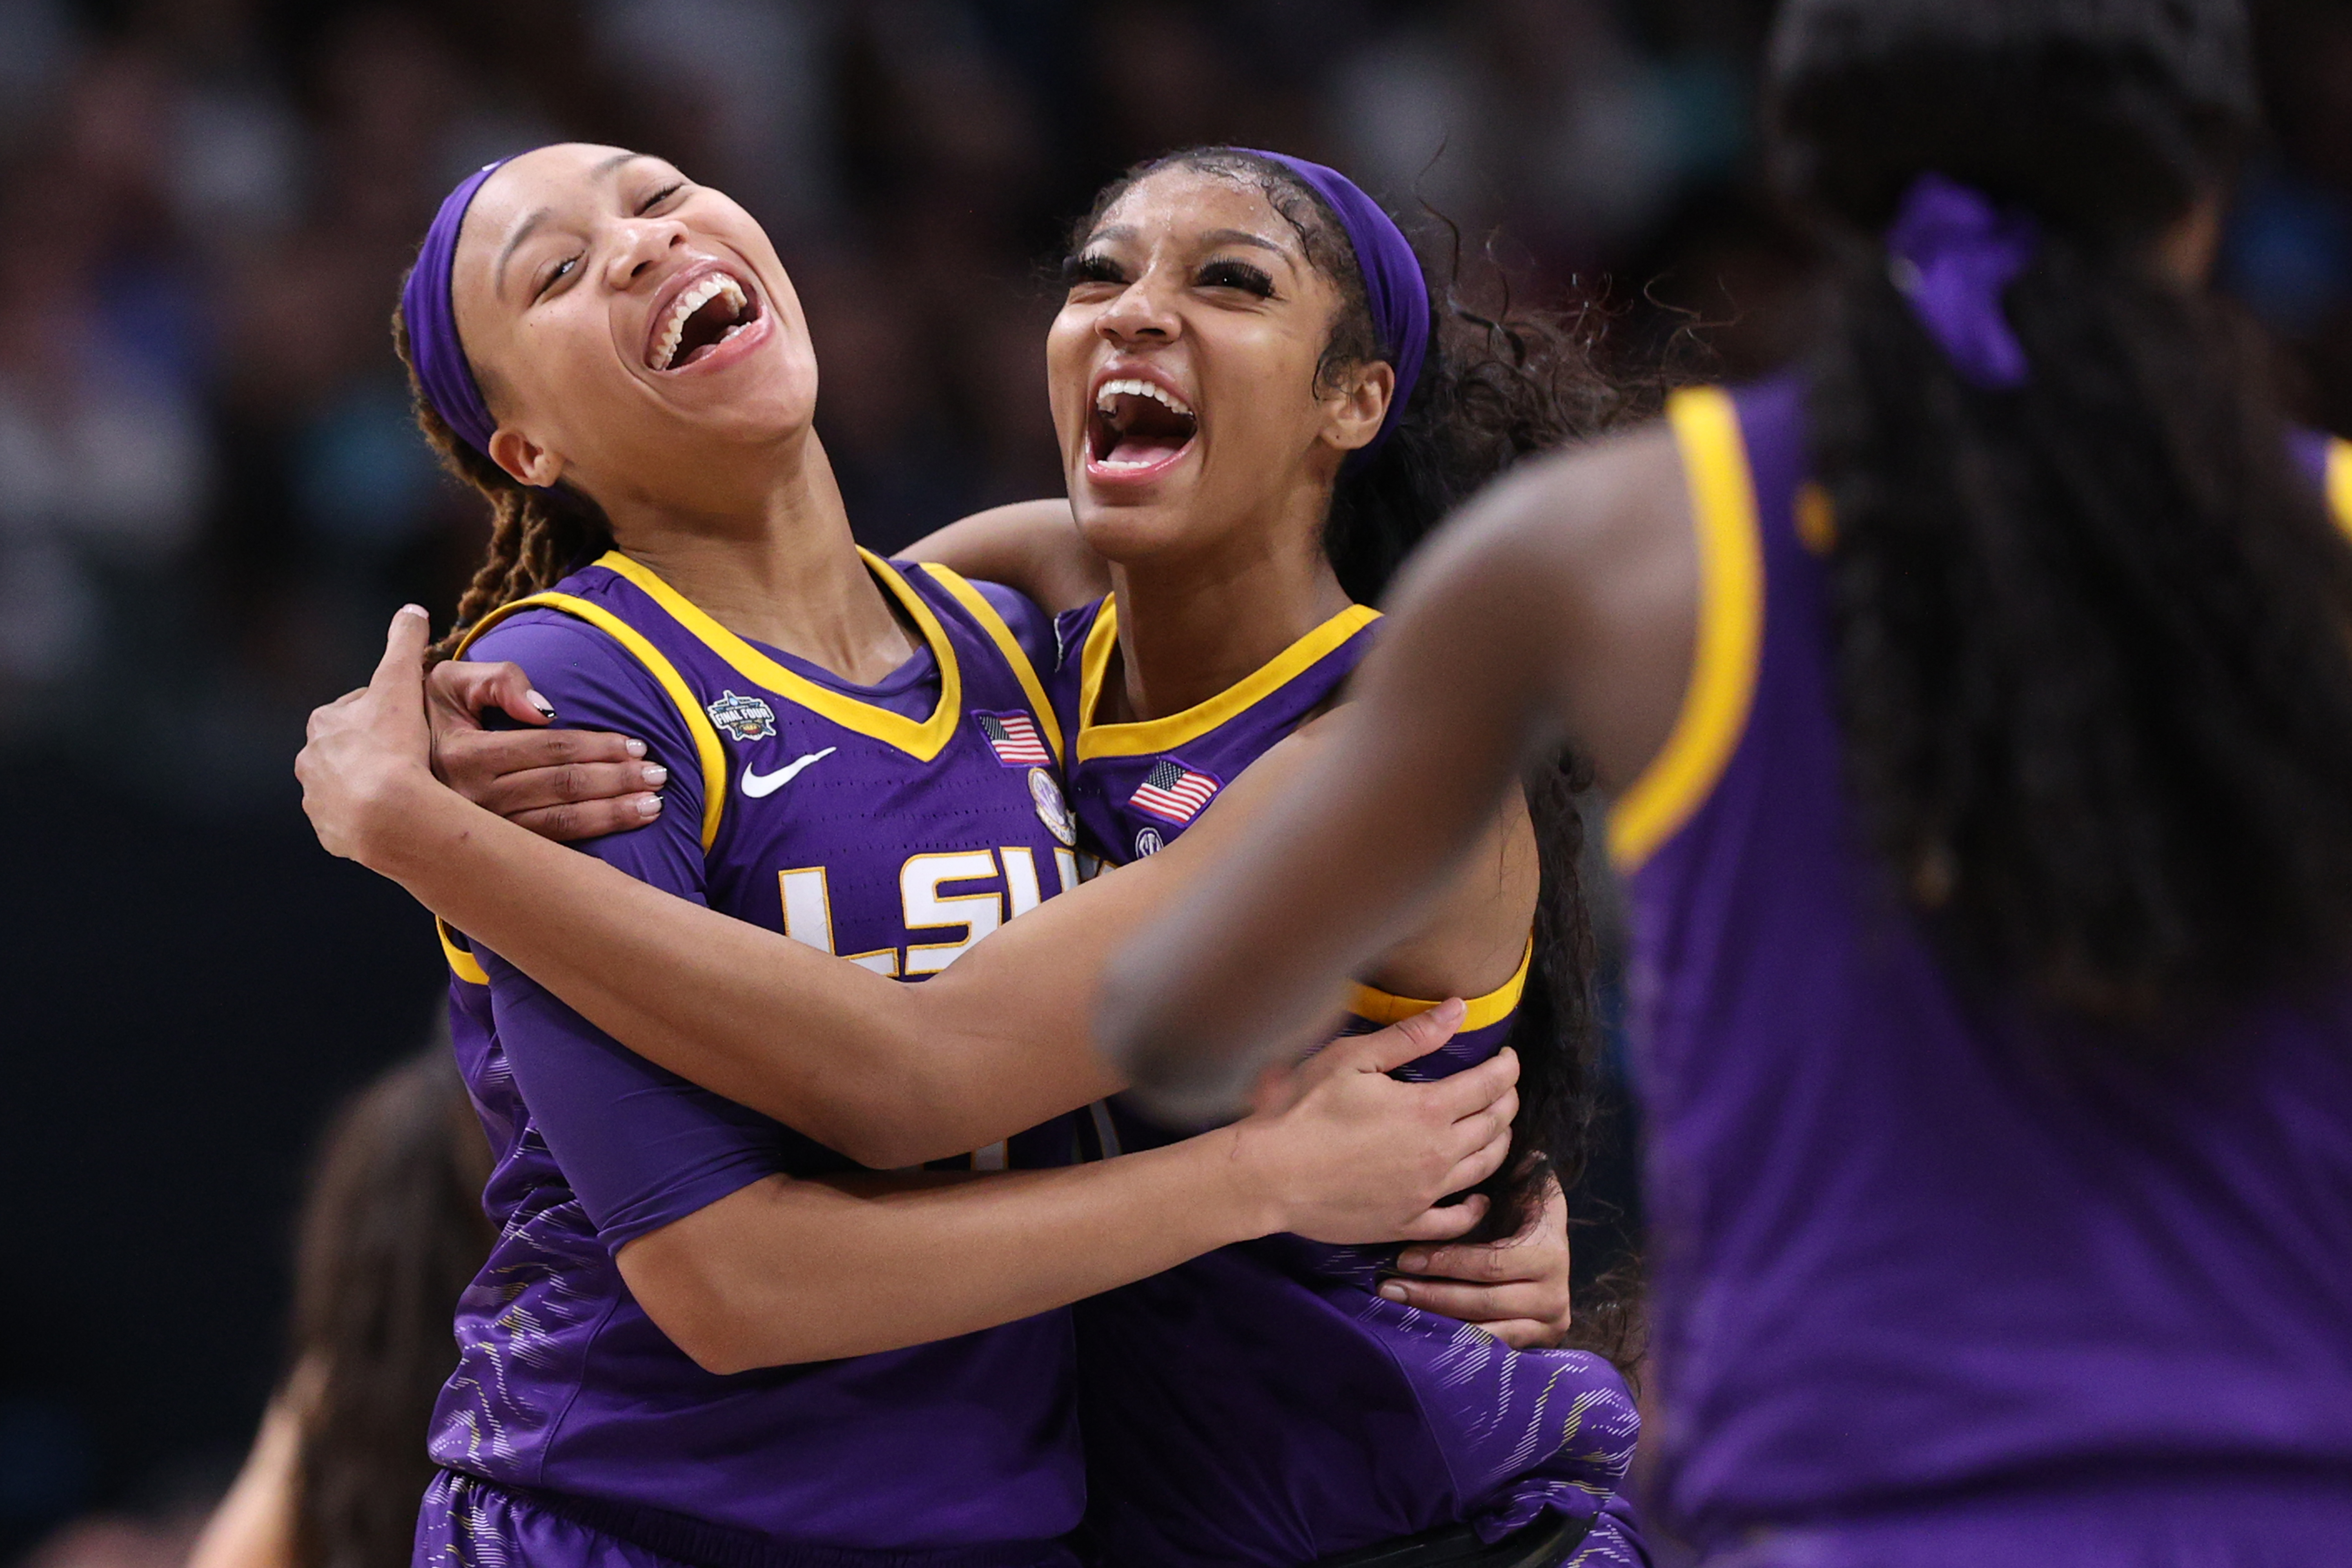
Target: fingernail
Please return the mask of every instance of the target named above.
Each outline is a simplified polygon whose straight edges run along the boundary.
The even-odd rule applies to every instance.
[[[667,768],[656,764],[648,764],[641,769],[644,783],[650,787],[657,787],[666,783],[668,776]]]
[[[1398,1259],[1398,1267],[1408,1271],[1419,1272],[1426,1269],[1429,1264],[1429,1256],[1424,1250],[1413,1249],[1402,1253]]]
[[[412,603],[404,605],[398,613],[403,616],[429,619],[428,613],[423,606]]]
[[[624,747],[632,758],[641,758],[645,756],[647,749],[644,742],[636,740],[626,740]]]
[[[1391,1281],[1382,1284],[1378,1291],[1382,1297],[1393,1301],[1402,1302],[1407,1300],[1408,1292],[1402,1285],[1394,1281]]]
[[[551,720],[555,717],[555,710],[551,704],[541,694],[534,689],[527,691],[527,699],[542,715]]]
[[[658,815],[663,805],[662,798],[657,795],[640,796],[637,805],[637,808],[641,816],[649,818]]]

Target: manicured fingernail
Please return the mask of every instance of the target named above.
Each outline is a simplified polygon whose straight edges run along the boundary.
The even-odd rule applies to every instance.
[[[1419,1272],[1427,1268],[1430,1256],[1424,1251],[1414,1249],[1402,1252],[1398,1258],[1398,1267],[1408,1271]]]
[[[662,798],[657,795],[648,795],[638,798],[637,808],[641,816],[649,818],[658,815],[662,809],[663,804]]]
[[[645,756],[647,749],[645,742],[632,739],[625,742],[625,748],[632,758],[641,758]]]
[[[398,613],[403,616],[413,616],[422,619],[429,619],[428,613],[423,606],[414,604],[404,605]]]
[[[1408,1292],[1402,1285],[1393,1281],[1381,1284],[1379,1293],[1383,1297],[1393,1301],[1402,1302],[1407,1300]]]
[[[648,764],[641,769],[643,781],[646,785],[656,788],[665,783],[669,775],[665,766]]]
[[[555,717],[555,710],[551,704],[541,694],[534,689],[527,691],[527,699],[542,715],[551,720]]]

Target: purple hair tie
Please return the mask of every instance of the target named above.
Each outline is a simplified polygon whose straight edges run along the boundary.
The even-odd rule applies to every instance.
[[[509,159],[488,163],[462,182],[445,198],[425,235],[403,291],[402,311],[408,333],[412,362],[426,401],[460,438],[485,456],[496,426],[473,374],[457,332],[452,294],[454,258],[460,228],[471,202],[485,180]]]
[[[1983,390],[2011,390],[2025,384],[2031,373],[2027,357],[2002,310],[2002,294],[2031,263],[2040,242],[2040,227],[2026,212],[2000,209],[1985,195],[1936,173],[1921,174],[1906,193],[1885,238],[1891,279],[1963,380]]]
[[[1352,181],[1330,167],[1276,153],[1238,147],[1234,151],[1278,163],[1306,183],[1333,208],[1349,241],[1365,284],[1371,317],[1395,375],[1394,391],[1381,426],[1371,442],[1349,456],[1350,464],[1365,458],[1385,442],[1402,418],[1424,363],[1431,328],[1428,286],[1416,253],[1391,216]]]

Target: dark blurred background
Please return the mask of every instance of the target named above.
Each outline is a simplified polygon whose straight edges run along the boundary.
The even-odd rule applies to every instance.
[[[1767,0],[1233,0],[1233,4],[1056,0],[303,0],[0,1],[0,759],[33,800],[0,855],[10,938],[0,949],[0,1186],[10,1219],[0,1300],[0,1562],[31,1552],[43,1568],[172,1568],[243,1449],[278,1366],[291,1208],[326,1109],[431,1028],[442,972],[428,924],[397,890],[317,849],[289,771],[307,709],[362,679],[390,609],[414,597],[446,619],[486,535],[478,510],[437,475],[413,428],[385,329],[400,273],[442,192],[485,158],[552,139],[591,138],[662,152],[766,220],[806,300],[825,369],[819,425],[867,543],[887,550],[975,507],[1059,489],[1041,374],[1046,265],[1098,182],[1142,154],[1214,140],[1323,157],[1407,210],[1426,203],[1500,262],[1523,298],[1597,309],[1621,370],[1752,374],[1784,353],[1804,320],[1807,254],[1760,193],[1750,121]],[[2227,243],[2225,284],[2277,334],[2304,416],[2352,431],[2352,4],[2276,0],[2260,5],[2276,137],[2251,171]],[[1597,1185],[1633,1210],[1622,1142]],[[1593,1268],[1621,1247],[1630,1219],[1580,1242]]]

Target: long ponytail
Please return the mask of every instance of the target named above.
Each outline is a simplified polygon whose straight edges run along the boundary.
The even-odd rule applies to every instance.
[[[2259,348],[2224,308],[2162,262],[2163,243],[2215,202],[2255,121],[2243,16],[2234,0],[1790,0],[1770,82],[1777,157],[1791,192],[1826,221],[1838,255],[1831,326],[1811,366],[1815,469],[1830,500],[1829,574],[1847,773],[1865,822],[1899,889],[1966,965],[2105,1025],[2143,1053],[2267,985],[2338,967],[2352,950],[2352,558],[2308,475],[2298,475]],[[2029,367],[2021,386],[1990,390],[1960,374],[1913,310],[1880,240],[1906,188],[1933,172],[2031,216],[2042,236],[2004,311]]]

